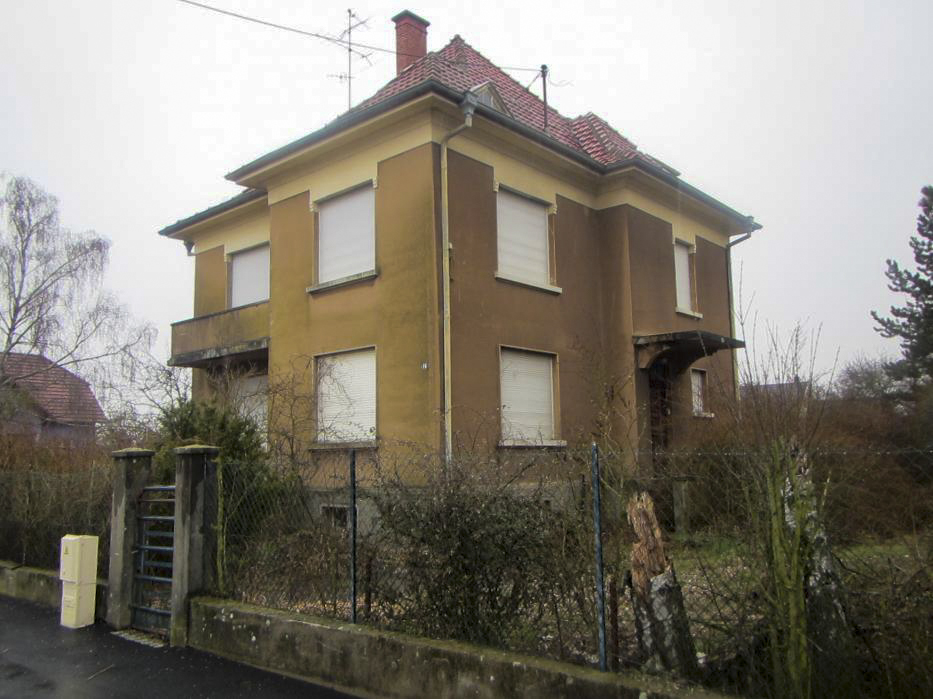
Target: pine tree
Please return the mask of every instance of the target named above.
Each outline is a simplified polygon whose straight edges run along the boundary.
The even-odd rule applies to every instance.
[[[895,261],[888,259],[886,272],[890,290],[908,295],[906,305],[890,308],[891,317],[883,318],[874,310],[871,315],[878,324],[877,331],[886,338],[899,338],[902,351],[902,359],[888,366],[892,378],[909,381],[914,386],[929,384],[933,376],[933,185],[922,188],[922,198],[918,204],[921,209],[917,224],[917,235],[911,237],[910,242],[916,266],[916,272],[903,268]]]

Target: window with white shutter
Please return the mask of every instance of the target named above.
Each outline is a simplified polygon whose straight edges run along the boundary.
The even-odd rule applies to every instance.
[[[519,281],[523,281],[545,286],[550,283],[549,262],[548,207],[541,203],[500,188],[497,195],[497,274]]]
[[[230,271],[231,275],[230,292],[230,304],[231,308],[269,300],[269,272],[270,250],[269,245],[262,245],[251,249],[233,253],[230,257]]]
[[[343,194],[318,203],[318,283],[329,282],[375,270],[374,212],[375,196],[373,187],[368,184]]]
[[[376,350],[371,348],[318,357],[316,361],[317,387],[318,442],[343,442],[373,440],[376,436]]]
[[[676,285],[676,306],[678,310],[694,311],[692,288],[692,271],[691,248],[687,243],[676,242],[674,246],[675,279]]]
[[[555,440],[554,417],[554,356],[549,354],[502,348],[500,355],[501,391],[501,428],[503,441],[526,442],[531,443]]]
[[[268,410],[268,375],[249,375],[236,378],[233,388],[234,403],[238,413],[242,416],[252,420],[263,430],[267,428]]]
[[[691,378],[692,407],[694,416],[703,416],[707,415],[707,401],[706,394],[707,390],[706,383],[706,373],[704,370],[692,369],[690,373]]]

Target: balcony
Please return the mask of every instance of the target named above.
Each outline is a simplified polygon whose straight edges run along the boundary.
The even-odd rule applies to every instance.
[[[174,366],[203,368],[221,359],[227,358],[246,361],[262,359],[267,356],[269,336],[269,303],[265,301],[172,323],[171,357],[168,364]]]

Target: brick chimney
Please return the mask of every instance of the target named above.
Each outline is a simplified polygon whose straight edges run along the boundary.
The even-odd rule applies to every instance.
[[[396,47],[397,75],[426,54],[426,39],[429,22],[409,11],[405,10],[391,18],[396,26]]]

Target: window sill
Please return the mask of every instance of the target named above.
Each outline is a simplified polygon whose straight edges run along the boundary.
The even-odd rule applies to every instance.
[[[309,447],[309,451],[315,452],[338,451],[347,451],[352,449],[363,450],[373,450],[378,448],[378,439],[370,440],[339,442],[315,442]]]
[[[695,311],[679,307],[675,307],[675,312],[678,314],[690,317],[696,319],[703,319],[703,314]]]
[[[562,288],[557,286],[519,279],[497,272],[493,275],[499,280],[507,283],[539,290],[558,295],[562,293]]]
[[[693,417],[700,419],[711,419],[715,418],[715,414],[711,412],[694,412]]]
[[[375,269],[320,283],[306,288],[307,294],[313,294],[353,284],[359,282],[375,279],[378,275],[378,270]]]
[[[562,448],[567,446],[566,440],[540,440],[534,441],[530,440],[508,439],[504,439],[499,442],[498,447],[503,448],[522,448],[526,449],[543,448]]]

